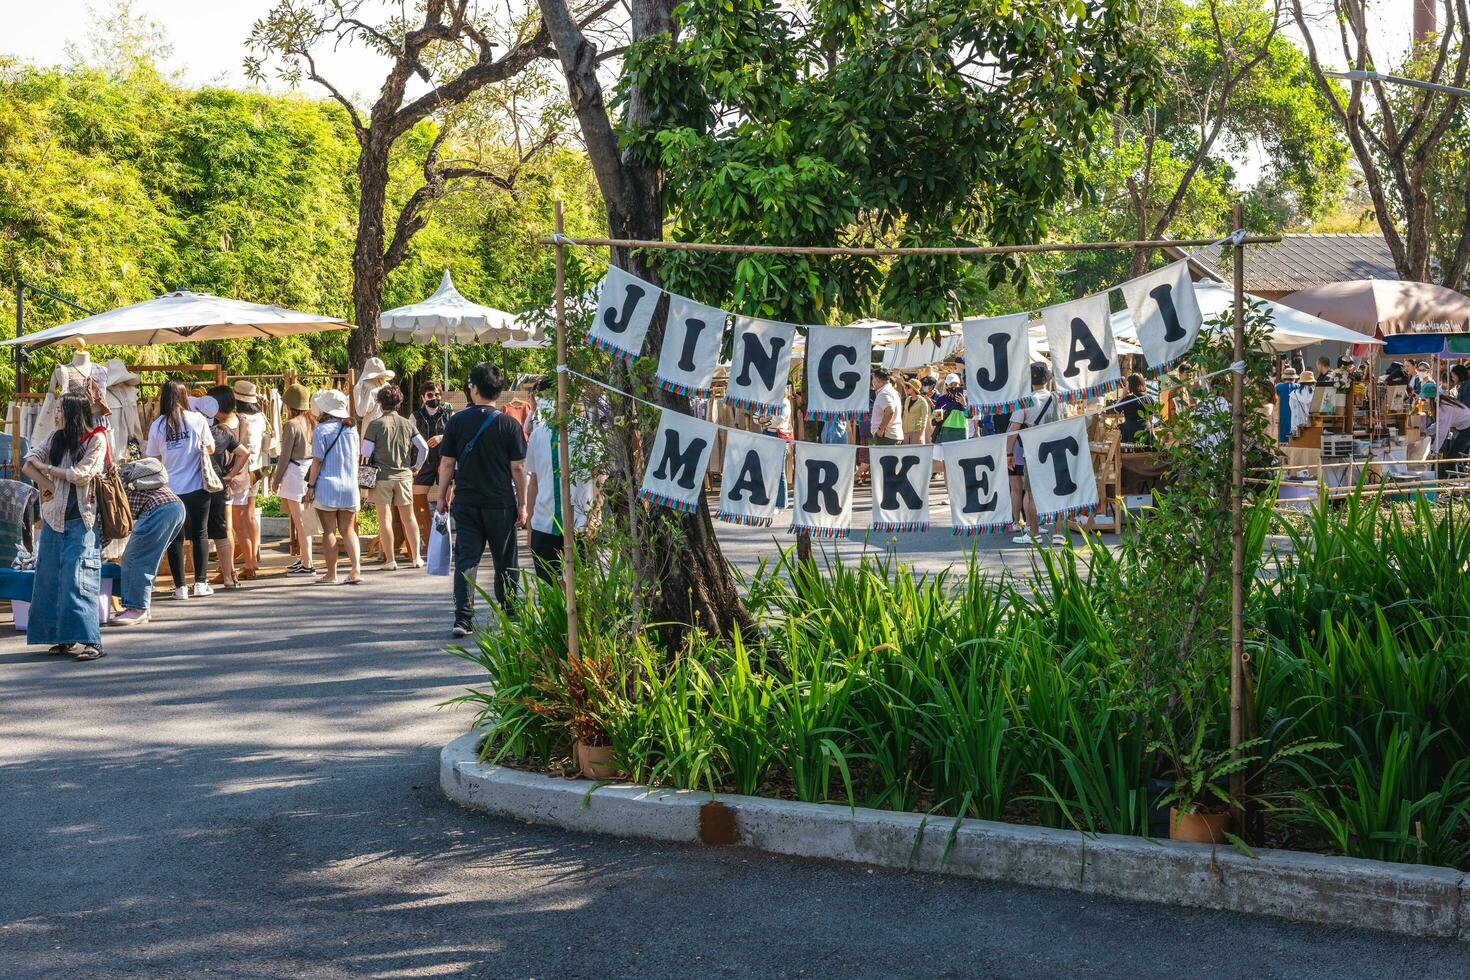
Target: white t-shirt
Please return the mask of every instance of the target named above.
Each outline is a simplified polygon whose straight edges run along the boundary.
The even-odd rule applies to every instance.
[[[902,405],[894,385],[885,383],[876,393],[871,416],[874,436],[902,440],[904,434],[902,422]],[[879,431],[877,427],[881,423],[885,413],[891,411],[891,416],[885,429]]]
[[[160,415],[149,428],[146,455],[161,459],[168,474],[169,486],[176,494],[184,494],[202,489],[201,456],[203,452],[214,452],[215,444],[204,415],[187,409],[182,414],[183,423],[176,439],[169,439],[167,433],[167,419]]]
[[[555,534],[556,487],[553,476],[551,426],[542,424],[534,429],[528,441],[524,467],[536,478],[536,495],[530,520],[531,529],[549,534]],[[582,474],[579,463],[584,440],[579,431],[574,435],[571,450],[573,480],[572,486],[575,529],[584,529],[596,495],[596,485],[593,481],[577,479]]]

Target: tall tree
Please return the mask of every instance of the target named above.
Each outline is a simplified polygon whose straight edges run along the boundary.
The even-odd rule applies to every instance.
[[[1470,259],[1470,182],[1445,194],[1432,194],[1433,172],[1448,139],[1465,124],[1466,96],[1415,89],[1405,92],[1379,80],[1349,82],[1346,100],[1341,86],[1323,72],[1325,62],[1315,32],[1318,22],[1305,11],[1302,0],[1292,0],[1292,11],[1303,37],[1316,83],[1343,129],[1365,180],[1379,225],[1402,280],[1435,281],[1434,229],[1443,226],[1440,209],[1454,213],[1459,231],[1438,256],[1438,281],[1453,286],[1463,281]],[[1465,0],[1440,0],[1443,24],[1438,35],[1417,39],[1408,66],[1423,80],[1463,88],[1470,77],[1470,7]],[[1371,49],[1366,0],[1331,0],[1338,38],[1335,52],[1354,71],[1376,71],[1377,62]]]
[[[848,0],[819,0],[799,10],[768,0],[632,0],[632,40],[617,91],[621,118],[611,119],[592,43],[577,29],[562,0],[539,0],[608,209],[608,227],[617,238],[661,239],[669,218],[676,236],[743,243],[816,244],[1039,240],[1048,213],[1072,187],[1075,171],[1105,114],[1135,104],[1150,88],[1148,56],[1132,0],[1107,0],[1084,7],[1058,0],[999,6],[979,0],[942,0],[896,5]],[[1020,265],[913,256],[886,265],[867,260],[821,261],[791,256],[662,256],[615,251],[613,261],[641,276],[750,313],[817,323],[877,310],[908,320],[947,319],[1008,275],[1023,277]],[[670,519],[652,546],[671,566],[653,597],[655,618],[728,630],[745,616],[715,540],[707,509]],[[687,411],[687,401],[661,392],[651,395],[667,408]],[[662,327],[656,323],[647,346],[656,350]]]
[[[461,180],[478,179],[512,187],[517,168],[551,141],[544,134],[523,147],[521,154],[494,169],[477,159],[455,159],[448,115],[485,88],[512,80],[551,52],[549,35],[534,16],[511,17],[504,23],[479,16],[479,5],[471,0],[420,0],[412,15],[384,16],[377,24],[363,18],[362,0],[282,0],[253,28],[249,44],[258,54],[246,60],[247,75],[263,81],[269,57],[280,59],[279,76],[294,84],[304,78],[323,88],[347,112],[359,146],[356,168],[359,199],[354,253],[352,298],[356,327],[349,340],[349,360],[356,368],[377,352],[376,325],[388,276],[406,259],[412,238],[428,224],[431,206]],[[358,43],[385,57],[389,65],[375,102],[363,109],[318,69],[317,57],[322,48]],[[422,159],[422,181],[392,217],[387,214],[392,149],[412,128],[433,118],[440,126]],[[579,28],[609,9],[609,1],[570,17]]]

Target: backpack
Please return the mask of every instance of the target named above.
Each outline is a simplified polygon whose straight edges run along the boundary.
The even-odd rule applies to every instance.
[[[153,458],[142,458],[123,465],[119,472],[125,486],[129,491],[148,491],[160,489],[168,486],[168,477],[166,469],[161,461]]]

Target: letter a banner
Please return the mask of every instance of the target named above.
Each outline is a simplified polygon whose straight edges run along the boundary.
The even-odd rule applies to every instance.
[[[697,510],[703,490],[703,482],[717,431],[716,425],[664,408],[650,451],[639,496],[648,501],[677,510],[691,513]]]
[[[865,328],[810,326],[805,353],[808,403],[807,418],[824,421],[838,418],[859,419],[866,417],[870,411],[871,331]]]
[[[1074,418],[1025,429],[1020,432],[1027,484],[1035,502],[1040,524],[1045,525],[1073,516],[1089,514],[1096,510],[1099,502],[1087,431],[1087,420],[1084,415]]]
[[[651,284],[615,267],[610,267],[601,285],[599,303],[595,321],[586,338],[589,344],[608,352],[619,360],[630,362],[639,356],[662,291]]]
[[[797,329],[791,324],[740,315],[734,316],[732,362],[724,401],[731,406],[757,414],[775,414],[780,413],[790,367],[790,360]]]
[[[1031,397],[1028,316],[1023,313],[991,318],[965,320],[962,325],[965,353],[965,378],[967,394],[967,413],[971,416],[1014,410],[1029,402]]]
[[[925,445],[913,447],[870,448],[873,491],[872,502],[872,531],[879,533],[923,532],[929,527],[928,492],[934,457],[932,447]]]
[[[721,474],[721,493],[716,517],[722,521],[750,526],[769,526],[773,523],[781,478],[785,465],[788,443],[781,438],[733,429],[726,432],[726,443]]]
[[[1065,400],[1081,400],[1096,397],[1121,385],[1122,375],[1111,326],[1108,293],[1100,293],[1074,301],[1046,308],[1042,313],[1058,395]]]
[[[708,396],[718,358],[727,314],[722,310],[702,304],[670,292],[670,301],[656,376],[659,386],[676,394],[687,396]]]
[[[827,445],[799,442],[795,444],[796,494],[791,532],[804,531],[817,538],[846,538],[851,525],[853,483],[856,454],[856,446],[839,444]]]
[[[1159,374],[1174,366],[1194,344],[1203,320],[1188,272],[1188,261],[1180,261],[1128,282],[1121,287],[1146,360],[1151,370]]]
[[[947,479],[953,534],[961,536],[996,533],[1004,530],[1012,523],[1012,502],[1006,462],[1008,436],[1004,434],[941,444]]]

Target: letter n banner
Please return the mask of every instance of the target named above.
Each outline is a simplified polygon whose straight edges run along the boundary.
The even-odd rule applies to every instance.
[[[697,511],[703,488],[704,479],[717,430],[713,424],[664,408],[652,445],[639,494],[642,498],[663,506],[689,513]]]
[[[1071,516],[1091,514],[1097,509],[1099,501],[1087,431],[1087,418],[1081,416],[1020,431],[1027,486],[1034,499],[1040,525],[1046,525]]]

